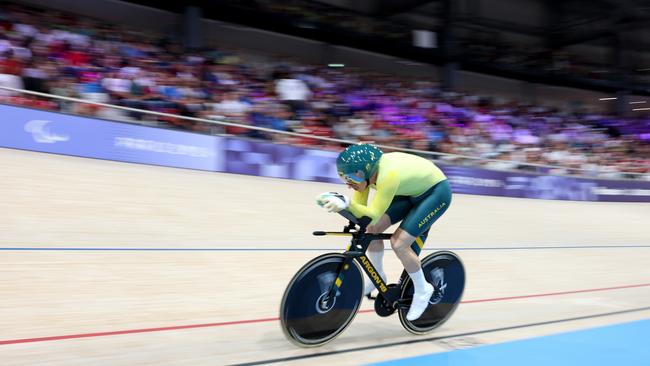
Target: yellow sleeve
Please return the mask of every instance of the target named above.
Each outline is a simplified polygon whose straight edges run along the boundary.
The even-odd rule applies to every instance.
[[[368,198],[369,194],[369,187],[365,187],[367,188],[362,192],[354,191],[351,202],[353,203],[357,203],[362,205],[366,205],[367,203]]]
[[[386,212],[392,201],[399,186],[399,180],[395,172],[390,172],[382,180],[377,182],[377,191],[372,200],[371,204],[368,206],[353,199],[350,205],[349,210],[357,217],[367,216],[373,219],[372,224],[376,224],[380,217]],[[368,189],[359,195],[365,194],[365,201],[367,201]]]

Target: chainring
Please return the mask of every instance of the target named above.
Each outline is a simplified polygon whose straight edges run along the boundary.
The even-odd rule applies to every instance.
[[[384,297],[379,293],[375,299],[374,306],[375,312],[381,317],[387,317],[393,314],[397,309],[387,302]],[[397,287],[396,283],[387,285],[389,292],[391,288]]]

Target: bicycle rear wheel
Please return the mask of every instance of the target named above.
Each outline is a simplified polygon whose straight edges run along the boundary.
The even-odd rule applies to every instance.
[[[424,334],[430,332],[450,318],[460,302],[464,290],[465,280],[465,274],[464,267],[459,257],[449,251],[441,251],[430,254],[422,260],[422,267],[426,280],[435,286],[435,290],[423,315],[414,321],[407,321],[406,316],[409,309],[404,307],[399,310],[399,319],[405,329],[414,334]],[[403,283],[401,299],[413,298],[414,289],[410,277],[406,276],[406,280]]]
[[[363,296],[363,279],[359,265],[355,261],[349,260],[342,271],[343,277],[341,285],[333,299],[327,299],[327,295],[346,257],[337,253],[329,253],[315,258],[302,267],[292,279],[286,289],[282,299],[280,310],[280,318],[283,331],[289,340],[303,347],[310,347],[323,345],[336,337],[350,324],[357,312]]]

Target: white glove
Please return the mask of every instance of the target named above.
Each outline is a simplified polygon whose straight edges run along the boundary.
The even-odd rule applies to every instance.
[[[349,206],[350,202],[349,198],[339,193],[335,192],[324,192],[316,197],[316,201],[318,205],[325,208],[329,212],[338,212],[345,209]]]

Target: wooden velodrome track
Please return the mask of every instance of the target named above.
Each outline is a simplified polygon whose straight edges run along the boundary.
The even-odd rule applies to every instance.
[[[320,191],[345,189],[339,185],[271,179],[121,163],[12,150],[0,149],[0,189],[2,193],[0,234],[0,365],[215,365],[253,363],[353,365],[444,351],[650,317],[650,205],[552,201],[457,195],[446,215],[435,225],[425,249],[453,248],[465,262],[468,278],[463,303],[450,321],[428,336],[412,336],[402,329],[397,317],[380,318],[368,310],[359,314],[342,336],[322,348],[300,349],[286,341],[277,322],[279,300],[289,279],[306,260],[329,250],[341,251],[347,244],[339,238],[312,238],[312,230],[339,230],[343,223],[337,215],[326,214],[312,200]],[[384,257],[389,277],[394,281],[401,268],[392,251]],[[362,309],[371,309],[371,303],[363,303]]]

